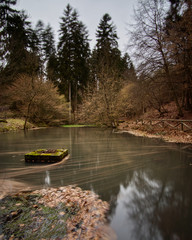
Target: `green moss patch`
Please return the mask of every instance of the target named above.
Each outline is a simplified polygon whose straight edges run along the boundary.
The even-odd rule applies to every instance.
[[[58,204],[55,208],[48,207],[43,204],[39,204],[40,195],[34,195],[29,193],[27,194],[21,194],[13,196],[9,196],[5,198],[1,201],[1,214],[0,221],[5,239],[43,239],[59,239],[63,238],[66,234],[66,223],[67,219],[71,217],[71,215],[75,215],[78,209],[75,207],[67,207],[62,203]]]
[[[2,229],[1,235],[2,239],[31,239],[61,239],[65,240],[74,239],[113,239],[107,234],[105,225],[106,221],[106,214],[109,209],[109,204],[99,199],[97,195],[90,191],[83,191],[81,188],[73,186],[65,186],[65,187],[42,189],[31,192],[23,192],[10,196],[5,197],[4,199],[0,200],[0,225]],[[109,229],[110,234],[112,229]]]
[[[5,132],[12,131],[23,130],[24,126],[24,120],[20,119],[7,119],[3,121],[1,119],[0,124],[0,132]],[[35,126],[30,123],[27,123],[27,124],[26,128],[29,129],[33,128]]]
[[[79,127],[96,127],[96,125],[61,125],[61,127],[67,127],[65,128],[70,127],[76,128]]]
[[[68,155],[68,150],[66,149],[38,149],[38,150],[25,154],[25,161],[31,163],[55,163],[61,161],[64,157]]]

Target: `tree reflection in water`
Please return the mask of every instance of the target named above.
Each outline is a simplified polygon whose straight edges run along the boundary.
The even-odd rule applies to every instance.
[[[157,240],[166,239],[177,240],[192,239],[191,224],[192,226],[192,205],[190,200],[192,196],[192,189],[191,182],[185,182],[188,174],[190,174],[191,169],[181,169],[178,171],[171,171],[164,174],[163,169],[159,169],[159,173],[151,171],[146,171],[146,169],[142,169],[134,172],[134,176],[129,184],[126,188],[121,185],[116,207],[119,208],[116,212],[121,212],[121,224],[125,224],[122,228],[122,233],[119,233],[119,239],[143,239]],[[119,216],[113,216],[111,226],[117,225],[117,221],[119,221]],[[187,190],[183,187],[184,181]],[[179,176],[176,178],[175,173]],[[123,229],[125,226],[127,230]]]
[[[45,187],[49,187],[51,183],[51,179],[50,176],[49,171],[46,171],[45,182]]]

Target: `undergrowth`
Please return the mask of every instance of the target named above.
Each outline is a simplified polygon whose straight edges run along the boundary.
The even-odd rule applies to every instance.
[[[51,208],[38,203],[38,199],[42,196],[37,195],[23,194],[24,195],[8,196],[0,201],[0,212],[1,210],[0,223],[2,228],[4,239],[26,239],[24,240],[33,239],[54,239],[63,238],[67,232],[67,228],[66,223],[67,219],[74,215],[78,212],[78,207],[67,207],[61,202],[57,207]]]

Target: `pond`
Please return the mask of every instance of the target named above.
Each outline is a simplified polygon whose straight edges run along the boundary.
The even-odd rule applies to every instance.
[[[5,133],[0,134],[0,168],[1,188],[3,188],[3,182],[7,179],[26,184],[35,188],[60,186],[76,184],[85,190],[91,190],[99,194],[100,199],[110,202],[109,223],[116,233],[119,240],[141,240],[184,239],[192,239],[192,168],[191,164],[192,156],[192,149],[191,145],[186,145],[166,143],[158,139],[152,139],[141,137],[136,137],[127,133],[116,133],[109,129],[89,128],[51,128],[28,131],[25,135],[25,132]],[[39,148],[68,148],[71,157],[64,163],[48,168],[43,165],[35,166],[24,163],[24,154]],[[10,188],[14,187],[10,184]]]

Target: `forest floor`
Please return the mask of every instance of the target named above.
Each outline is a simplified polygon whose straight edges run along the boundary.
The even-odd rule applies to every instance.
[[[100,200],[96,194],[90,191],[83,191],[81,188],[73,186],[66,186],[66,187],[43,189],[30,192],[22,192],[12,195],[7,196],[0,200],[0,212],[1,210],[0,222],[2,229],[0,239],[77,239],[102,239],[109,240],[116,239],[116,236],[106,222],[106,213],[108,212],[109,206],[107,202]]]
[[[132,121],[127,121],[125,122],[120,124],[118,128],[119,130],[124,131],[125,131],[136,136],[140,136],[152,138],[160,138],[167,142],[184,143],[188,143],[192,144],[192,132],[185,132],[178,130],[174,130],[163,128],[164,129],[156,127],[153,128],[149,126],[138,124]]]
[[[12,131],[23,130],[24,126],[24,120],[20,119],[8,118],[10,119],[3,120],[5,119],[0,119],[0,132],[5,132]],[[27,123],[27,129],[31,129],[35,127],[33,124],[29,123]]]
[[[167,126],[163,128],[158,126],[158,125],[154,126],[143,124],[143,126],[141,122],[136,124],[136,120],[130,120],[126,119],[125,121],[119,124],[118,128],[119,130],[128,132],[131,134],[138,136],[143,136],[153,138],[160,138],[168,142],[184,143],[188,143],[192,144],[192,131],[182,131],[179,129],[172,129]],[[160,119],[158,120],[165,119],[177,119],[178,121],[177,111],[175,105],[171,103],[164,106],[166,113],[162,116],[160,116],[158,112],[154,110],[151,109],[141,116],[138,118],[143,120],[150,119]],[[184,111],[184,113],[183,117],[178,119],[192,120],[192,112],[190,112]]]

